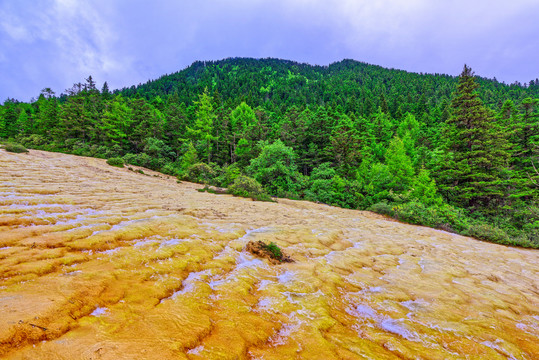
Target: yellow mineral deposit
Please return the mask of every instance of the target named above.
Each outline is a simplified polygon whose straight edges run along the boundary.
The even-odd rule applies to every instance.
[[[0,357],[11,359],[457,359],[539,359],[539,251],[505,247],[423,227],[402,224],[371,213],[341,209],[307,202],[281,200],[277,203],[254,202],[248,199],[197,192],[198,184],[177,183],[175,179],[144,170],[146,175],[109,166],[102,160],[36,151],[25,154],[13,154],[0,150]],[[247,253],[243,248],[249,240],[275,242],[296,262],[272,265]]]

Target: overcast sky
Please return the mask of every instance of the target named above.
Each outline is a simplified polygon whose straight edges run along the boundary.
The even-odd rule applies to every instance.
[[[217,60],[228,57],[273,57],[323,65],[349,58],[374,64],[417,72],[459,74],[465,62],[479,75],[511,83],[515,81],[526,82],[539,77],[539,0],[175,0],[0,0],[0,103],[8,97],[25,101],[38,96],[43,87],[51,87],[58,94],[92,74],[100,87],[105,80],[112,89],[134,85],[184,68],[197,60]]]

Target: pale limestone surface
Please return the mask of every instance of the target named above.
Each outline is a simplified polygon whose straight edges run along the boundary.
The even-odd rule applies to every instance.
[[[30,150],[30,154],[12,154],[0,149],[0,357],[11,359],[467,359],[539,359],[539,252],[488,243],[424,227],[405,225],[368,212],[341,209],[318,204],[278,199],[278,203],[255,202],[247,199],[197,192],[198,184],[176,183],[176,179],[145,170],[149,176],[109,166],[103,160]],[[242,250],[249,240],[274,241],[297,262],[273,266]]]

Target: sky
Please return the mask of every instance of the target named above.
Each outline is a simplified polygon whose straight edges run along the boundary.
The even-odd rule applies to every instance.
[[[510,83],[517,81],[524,83],[539,77],[539,0],[151,0],[0,0],[0,102],[11,97],[25,102],[38,97],[43,88],[49,87],[59,94],[91,75],[100,88],[105,80],[111,89],[127,87],[182,70],[197,60],[217,60],[230,57],[278,58],[319,65],[326,65],[346,58],[383,66],[416,72],[458,75],[466,62],[478,75]]]

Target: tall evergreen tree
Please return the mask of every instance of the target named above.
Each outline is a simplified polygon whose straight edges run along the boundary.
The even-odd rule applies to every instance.
[[[446,153],[439,175],[440,189],[444,196],[452,202],[459,205],[477,209],[493,207],[500,204],[504,197],[504,187],[500,179],[501,172],[507,167],[509,158],[508,142],[500,128],[496,123],[492,112],[485,108],[477,92],[478,86],[471,68],[465,65],[463,70],[459,77],[459,81],[451,103],[453,113],[446,123],[444,149]]]
[[[111,99],[111,93],[108,86],[108,83],[105,81],[102,88],[101,93],[103,100],[107,100]]]

